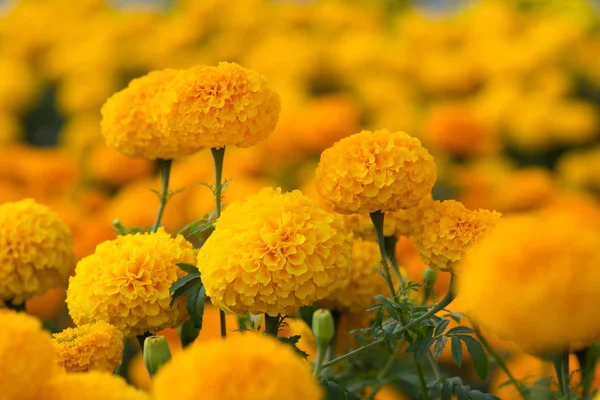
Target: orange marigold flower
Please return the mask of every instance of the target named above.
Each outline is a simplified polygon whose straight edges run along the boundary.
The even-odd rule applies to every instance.
[[[153,395],[156,400],[176,399],[185,400],[235,400],[239,399],[254,400],[318,400],[322,398],[322,390],[317,382],[312,376],[308,363],[297,356],[291,347],[267,336],[251,333],[225,339],[218,339],[207,342],[195,344],[181,353],[159,371],[153,383]],[[195,378],[181,380],[182,374]]]
[[[371,213],[377,211],[395,211],[415,206],[430,193],[436,179],[436,168],[433,158],[418,139],[401,132],[390,132],[386,130],[366,131],[344,138],[322,153],[320,162],[316,170],[317,189],[327,205],[337,212],[345,214],[360,213]]]
[[[174,69],[166,69],[164,70],[154,71],[142,77],[132,80],[126,88],[110,97],[101,109],[102,119],[101,125],[102,133],[107,145],[119,153],[127,156],[151,159],[174,159],[194,153],[201,149],[197,146],[192,146],[183,138],[176,135],[166,135],[160,131],[152,118],[150,105],[153,98],[164,89],[165,85],[175,77],[178,71]]]
[[[178,263],[196,264],[195,251],[190,243],[181,236],[173,238],[161,227],[157,232],[122,236],[98,245],[94,254],[84,258],[77,264],[75,276],[71,277],[67,295],[67,302],[71,316],[77,325],[101,321],[107,322],[115,326],[123,332],[125,336],[135,336],[148,332],[152,333],[164,328],[180,326],[186,316],[185,305],[183,297],[170,306],[171,296],[168,288],[186,273],[177,266]]]
[[[327,296],[331,291],[345,283],[350,263],[351,241],[349,235],[343,228],[341,217],[322,209],[313,201],[298,191],[282,194],[280,189],[264,188],[259,194],[248,197],[242,202],[232,203],[222,214],[215,231],[200,250],[198,256],[198,265],[207,294],[215,305],[237,313],[295,314],[302,305],[308,305]]]
[[[146,393],[129,386],[123,378],[107,372],[95,371],[91,371],[86,373],[63,374],[53,379],[50,383],[47,390],[48,398],[55,400],[70,400],[74,399],[83,400],[150,400],[150,396]]]
[[[153,117],[165,136],[176,137],[191,146],[217,148],[227,146],[250,147],[265,139],[274,131],[280,108],[279,96],[268,87],[264,76],[252,70],[248,70],[234,63],[220,62],[217,67],[201,65],[180,71],[159,95],[155,97],[152,104]]]
[[[469,210],[459,202],[452,200],[448,200],[443,202],[430,200],[423,203],[419,218],[415,222],[413,231],[414,245],[420,257],[428,267],[445,271],[456,272],[456,263],[464,258],[469,246],[478,241],[494,227],[500,221],[501,213],[480,209],[475,211]]]
[[[539,213],[509,218],[501,223],[478,244],[474,246],[462,268],[457,287],[460,294],[461,309],[473,320],[502,338],[515,341],[529,351],[538,352],[549,352],[582,348],[600,337],[600,321],[597,317],[600,300],[600,283],[598,242],[600,244],[600,232],[597,228],[597,221],[590,221],[581,215],[552,209]]]
[[[49,289],[65,285],[76,261],[72,248],[71,232],[65,223],[60,219],[58,215],[45,206],[37,203],[30,198],[16,202],[5,203],[0,205],[0,300],[12,301],[14,303],[20,303],[37,295],[41,295]]]
[[[123,336],[122,332],[112,325],[102,321],[94,324],[87,324],[74,328],[68,328],[59,333],[53,335],[53,338],[59,364],[68,372],[86,372],[92,370],[112,372],[115,368],[121,364],[123,353]]]

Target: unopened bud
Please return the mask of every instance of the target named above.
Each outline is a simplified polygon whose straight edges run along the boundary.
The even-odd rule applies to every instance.
[[[333,339],[335,332],[335,327],[333,317],[330,311],[325,309],[320,309],[313,312],[312,323],[312,327],[313,333],[317,342],[327,344]]]
[[[163,336],[150,336],[144,340],[144,350],[143,352],[144,362],[151,378],[165,363],[171,360],[171,353],[166,338]]]
[[[437,278],[437,271],[433,269],[429,268],[426,268],[423,273],[423,279],[425,283],[431,284],[435,283],[435,282]]]

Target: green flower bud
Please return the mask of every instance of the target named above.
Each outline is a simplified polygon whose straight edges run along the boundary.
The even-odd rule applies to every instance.
[[[424,282],[431,284],[432,284],[436,281],[437,277],[437,271],[433,269],[430,268],[426,268],[423,273],[423,278]]]
[[[335,329],[334,322],[332,315],[329,310],[324,309],[320,309],[313,312],[312,323],[312,329],[317,343],[321,343],[328,344],[333,338],[335,333]]]
[[[163,336],[151,336],[145,339],[144,344],[143,356],[146,367],[151,377],[166,363],[171,360],[171,353],[166,338]]]

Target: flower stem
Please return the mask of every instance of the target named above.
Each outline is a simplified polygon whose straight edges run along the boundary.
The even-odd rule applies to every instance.
[[[213,157],[215,169],[215,188],[214,192],[216,205],[216,210],[217,218],[221,217],[222,187],[222,178],[223,164],[225,152],[225,147],[220,148],[211,148],[211,152]],[[220,327],[221,337],[223,338],[227,337],[226,318],[224,311],[220,309],[219,317],[220,315]]]
[[[597,356],[595,346],[590,346],[575,352],[579,362],[580,368],[582,371],[582,386],[583,396],[585,397],[589,396],[590,389],[595,373],[595,368]]]
[[[328,346],[323,343],[324,342],[317,341],[317,353],[314,365],[313,373],[313,377],[314,377],[318,380],[326,354],[328,353]]]
[[[400,271],[396,257],[395,252],[396,244],[398,240],[396,236],[384,236],[384,243],[385,251],[391,263],[392,267],[400,282],[404,284],[404,280]]]
[[[355,356],[370,348],[380,344],[386,339],[382,337],[364,346],[352,351],[332,360],[327,362],[323,364],[321,370],[332,366],[340,362]]]
[[[565,351],[553,357],[553,361],[556,373],[558,379],[560,392],[563,399],[570,399],[570,384],[569,361],[569,352]]]
[[[430,396],[429,395],[429,391],[422,368],[419,361],[417,357],[417,352],[413,353],[413,359],[414,359],[417,370],[418,375],[421,388],[421,395],[424,400],[428,400]]]
[[[146,332],[141,335],[136,336],[137,339],[140,346],[141,351],[143,354],[144,349],[144,345],[145,339],[151,336],[152,336],[152,334],[148,332]]]
[[[168,190],[172,160],[159,159],[158,162],[161,173],[162,185],[161,191],[159,199],[160,202],[158,212],[154,223],[151,229],[151,232],[156,232],[160,224],[164,209],[168,200]]]
[[[378,242],[384,270],[385,278],[387,282],[393,297],[395,298],[397,297],[397,293],[393,283],[391,274],[389,269],[387,256],[386,252],[384,234],[384,218],[385,214],[381,211],[377,211],[369,214],[370,216],[376,232]]]
[[[373,387],[371,392],[366,400],[373,400],[378,392],[384,385],[384,380],[389,373],[392,367],[397,356],[397,354],[400,350],[402,346],[402,342],[398,342],[393,351],[389,356],[384,366],[379,373],[377,377],[377,383]]]
[[[280,317],[278,316],[274,317],[270,316],[267,314],[265,314],[265,330],[266,334],[271,336],[276,337],[278,336],[280,321]]]

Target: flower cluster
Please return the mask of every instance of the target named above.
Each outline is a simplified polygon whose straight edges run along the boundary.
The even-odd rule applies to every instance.
[[[190,243],[181,236],[173,238],[161,228],[157,232],[122,236],[114,240],[101,243],[97,248],[95,253],[81,260],[76,267],[75,276],[71,277],[67,294],[67,302],[70,314],[77,325],[102,321],[108,322],[122,331],[125,336],[135,336],[169,327],[176,327],[185,320],[185,302],[181,298],[171,307],[170,286],[186,273],[177,266],[177,263],[196,264],[195,251]]]
[[[337,212],[345,214],[360,213],[371,213],[377,211],[394,211],[415,206],[424,198],[429,195],[436,179],[436,167],[432,157],[418,139],[401,132],[390,132],[386,130],[364,131],[341,140],[322,153],[319,165],[316,170],[317,188],[327,205]]]
[[[284,193],[279,189],[265,188],[259,194],[249,197],[244,201],[231,204],[221,215],[215,231],[200,250],[198,256],[198,265],[207,294],[213,303],[224,309],[239,313],[293,314],[302,306],[323,298],[332,290],[343,285],[347,279],[350,262],[351,242],[348,234],[344,231],[342,218],[322,209],[299,191]]]
[[[121,364],[123,355],[123,333],[115,327],[105,322],[99,322],[94,324],[87,324],[74,328],[68,328],[59,333],[53,335],[54,344],[59,364],[68,372],[84,372],[94,370],[112,372],[115,368]]]
[[[11,301],[18,304],[36,295],[40,295],[52,288],[65,285],[74,265],[75,261],[72,248],[71,233],[66,224],[52,211],[47,207],[37,203],[31,199],[26,199],[17,202],[0,204],[0,300]]]

